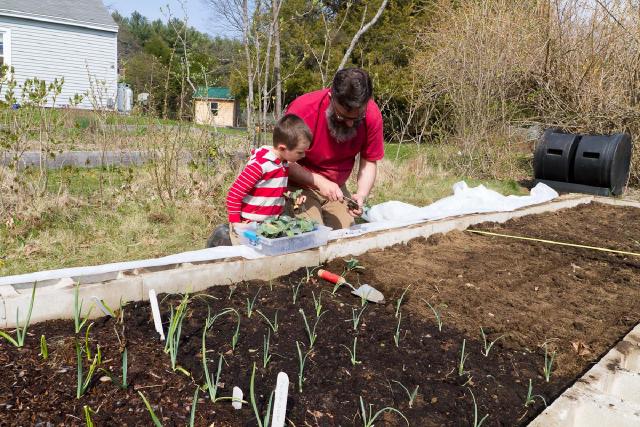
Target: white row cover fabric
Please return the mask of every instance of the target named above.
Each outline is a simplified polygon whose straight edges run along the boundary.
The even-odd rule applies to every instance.
[[[330,240],[361,235],[366,233],[380,230],[397,228],[416,223],[475,213],[506,211],[512,211],[527,206],[547,202],[557,197],[559,193],[542,183],[537,184],[528,196],[504,196],[481,185],[470,188],[462,181],[453,185],[453,195],[442,199],[424,207],[418,207],[398,201],[390,201],[373,206],[366,214],[365,219],[370,223],[360,224],[348,229],[330,231]],[[159,258],[91,266],[44,271],[20,275],[0,277],[0,286],[16,284],[100,274],[143,268],[236,257],[251,259],[259,258],[263,256],[252,248],[245,246],[231,246],[206,249],[181,253]]]

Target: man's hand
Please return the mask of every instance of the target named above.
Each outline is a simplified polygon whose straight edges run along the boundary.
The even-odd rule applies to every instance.
[[[342,191],[339,186],[335,183],[325,178],[318,175],[315,184],[320,194],[327,199],[331,201],[343,201],[343,195]]]
[[[349,209],[349,214],[355,218],[355,217],[359,217],[361,216],[363,212],[363,208],[366,197],[359,194],[353,194],[351,198],[358,203],[358,208],[356,209]]]

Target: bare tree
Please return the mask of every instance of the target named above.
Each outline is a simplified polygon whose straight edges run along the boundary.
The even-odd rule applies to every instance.
[[[274,64],[275,96],[275,104],[274,108],[275,118],[278,119],[282,116],[282,89],[281,66],[280,26],[279,21],[280,20],[279,13],[282,2],[282,0],[273,0],[277,7],[272,7],[273,19],[274,25],[273,32],[274,46],[275,50],[274,57]]]
[[[378,10],[374,16],[369,22],[365,24],[365,20],[367,11],[367,5],[365,5],[359,30],[356,33],[352,39],[350,44],[342,59],[339,66],[338,65],[338,70],[343,69],[346,63],[353,51],[357,43],[363,34],[367,32],[378,20],[382,14],[388,3],[388,0],[383,0]]]

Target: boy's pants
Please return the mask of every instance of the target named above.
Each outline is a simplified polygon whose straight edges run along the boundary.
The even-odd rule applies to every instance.
[[[288,199],[286,210],[288,215],[293,216],[312,219],[316,221],[320,224],[336,229],[347,228],[354,224],[354,218],[349,214],[346,202],[330,201],[321,195],[317,191],[310,189],[303,189],[302,195],[306,197],[306,201],[300,206],[295,214],[293,212],[293,206]],[[344,184],[340,188],[345,196],[352,197]],[[298,187],[290,186],[287,189],[292,192],[298,190]]]

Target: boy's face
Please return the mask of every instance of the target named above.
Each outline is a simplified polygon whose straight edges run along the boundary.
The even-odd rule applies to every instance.
[[[294,149],[290,150],[283,144],[278,144],[277,149],[281,159],[290,162],[296,162],[300,160],[305,157],[305,152],[309,147],[309,142],[305,140],[299,140],[297,145]]]

